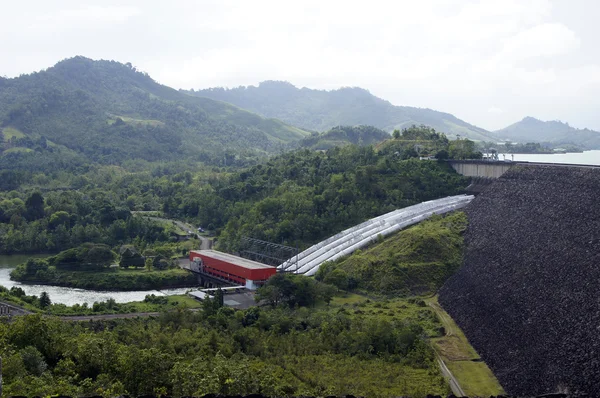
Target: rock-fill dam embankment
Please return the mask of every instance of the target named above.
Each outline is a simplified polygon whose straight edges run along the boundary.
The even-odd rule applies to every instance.
[[[492,184],[465,209],[469,219],[469,226],[465,234],[464,265],[440,290],[440,303],[462,328],[471,343],[490,367],[509,394],[534,395],[556,392],[584,393],[600,397],[600,168],[537,166],[515,166]]]

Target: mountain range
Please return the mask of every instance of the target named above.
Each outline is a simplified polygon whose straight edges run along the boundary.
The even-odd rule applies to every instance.
[[[585,149],[600,149],[600,132],[588,129],[578,129],[571,127],[568,123],[564,123],[559,121],[542,121],[532,117],[525,117],[524,119],[505,128],[494,132],[500,139],[521,142],[536,142],[554,147],[563,146],[576,146]]]
[[[117,164],[136,159],[148,161],[199,161],[220,165],[245,164],[247,160],[296,147],[324,149],[349,143],[368,144],[386,140],[392,130],[417,125],[426,125],[453,138],[457,135],[475,140],[496,142],[500,139],[522,142],[541,142],[553,146],[571,145],[586,149],[600,149],[600,133],[592,130],[579,130],[560,122],[544,122],[529,117],[504,129],[492,133],[463,121],[450,114],[427,109],[393,105],[361,88],[345,88],[329,91],[298,88],[287,82],[269,81],[253,86],[232,89],[216,88],[197,91],[179,91],[157,83],[148,75],[127,64],[111,61],[97,61],[79,56],[59,62],[46,70],[9,79],[0,77],[0,169],[19,169],[23,167],[60,170],[66,167],[80,167],[90,161],[108,164]]]
[[[314,131],[325,131],[339,125],[370,125],[390,132],[394,130],[423,124],[445,133],[453,139],[456,135],[475,140],[493,141],[497,139],[490,132],[461,120],[450,114],[428,109],[393,105],[389,102],[373,95],[365,89],[354,87],[347,87],[330,91],[296,87],[289,82],[275,81],[265,81],[256,86],[251,86],[228,89],[219,87],[185,92],[192,95],[227,102],[261,115],[265,117],[276,118],[295,126]]]
[[[4,140],[0,140],[6,151],[31,151],[40,146],[47,148],[62,148],[104,163],[116,163],[135,158],[151,161],[182,159],[209,161],[222,158],[225,153],[234,153],[238,156],[262,154],[274,152],[309,135],[307,131],[286,124],[278,120],[265,118],[227,103],[206,98],[194,97],[157,83],[151,77],[129,65],[111,61],[95,61],[81,56],[59,62],[53,67],[39,72],[10,79],[0,78],[0,126]]]

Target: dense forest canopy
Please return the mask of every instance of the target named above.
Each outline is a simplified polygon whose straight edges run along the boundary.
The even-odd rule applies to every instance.
[[[487,131],[465,122],[450,114],[427,109],[404,106],[395,106],[388,102],[373,95],[369,91],[356,87],[347,87],[329,91],[298,88],[287,82],[275,81],[265,81],[256,86],[240,87],[229,89],[219,87],[186,92],[191,95],[224,101],[267,117],[273,117],[302,128],[319,131],[324,131],[339,125],[370,125],[390,132],[397,129],[423,124],[430,126],[453,137],[457,134],[473,140],[495,140],[494,136]]]
[[[129,164],[135,171],[127,171],[120,167],[89,164],[81,168],[81,174],[55,172],[48,174],[18,171],[30,177],[10,187],[17,190],[0,192],[0,251],[4,253],[45,251],[56,252],[87,242],[102,243],[114,246],[138,240],[137,244],[169,240],[168,234],[145,220],[130,216],[132,211],[161,211],[168,217],[188,220],[216,232],[222,250],[236,251],[241,236],[249,236],[270,241],[303,247],[376,215],[422,201],[459,193],[467,186],[467,179],[457,174],[447,165],[431,160],[419,160],[419,156],[467,158],[481,156],[474,148],[473,141],[451,140],[429,128],[422,126],[403,130],[379,145],[335,147],[324,152],[302,149],[273,157],[255,166],[239,170],[194,166],[176,163]],[[370,132],[368,127],[356,128],[339,128],[338,132]]]

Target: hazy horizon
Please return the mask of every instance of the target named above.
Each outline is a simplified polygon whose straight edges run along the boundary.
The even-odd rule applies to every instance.
[[[51,67],[60,60],[78,55],[131,63],[160,83],[178,89],[196,89],[256,85],[263,80],[283,80],[299,87],[330,90],[342,87],[360,87],[393,104],[433,109],[452,114],[467,122],[492,131],[503,128],[528,116],[543,120],[560,120],[574,127],[600,130],[600,116],[596,111],[600,89],[600,55],[596,50],[600,29],[596,23],[600,14],[600,3],[583,0],[573,1],[559,0],[505,1],[431,0],[417,3],[374,1],[368,3],[331,1],[324,4],[314,1],[287,3],[272,1],[177,1],[167,4],[154,1],[63,1],[50,3],[33,0],[5,5],[0,33],[11,39],[0,42],[0,47],[6,63],[0,66],[0,75],[13,77]]]

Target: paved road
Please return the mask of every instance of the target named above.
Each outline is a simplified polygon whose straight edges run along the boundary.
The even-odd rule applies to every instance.
[[[22,315],[31,314],[31,311],[29,311],[23,308],[7,302],[1,301],[0,300],[0,305],[8,307],[12,310],[10,315]]]
[[[443,375],[448,381],[451,388],[452,392],[455,396],[461,397],[466,396],[455,377],[447,367],[440,355],[436,351],[436,357],[441,371]],[[446,336],[452,336],[454,333],[454,329],[451,322],[447,318],[447,316],[437,303],[428,302],[429,305],[434,311],[438,316],[442,323],[446,332]]]
[[[57,317],[63,321],[87,321],[98,320],[121,319],[126,319],[142,317],[156,317],[161,314],[158,312],[143,312],[139,313],[110,314],[88,315],[59,316]],[[18,306],[6,302],[0,301],[0,305],[6,305],[15,311],[11,316],[16,316],[33,314],[32,312]],[[190,311],[195,312],[199,309],[188,309]],[[46,317],[55,317],[50,315],[42,315]]]
[[[458,397],[462,397],[466,396],[466,395],[460,386],[458,382],[439,355],[436,354],[438,363],[440,366],[441,371],[445,378],[449,379],[448,380],[453,394]]]

